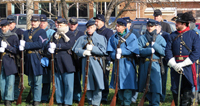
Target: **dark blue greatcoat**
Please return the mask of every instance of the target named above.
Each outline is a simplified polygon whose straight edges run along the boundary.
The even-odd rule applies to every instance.
[[[180,34],[176,31],[172,33],[171,33],[168,43],[167,41],[166,52],[166,60],[168,61],[173,57],[177,55],[180,56],[189,55],[190,60],[193,62],[195,62],[200,56],[200,38],[198,34],[196,34],[196,32],[192,30],[190,30],[186,32],[182,35],[184,37],[182,38],[185,43],[192,51],[193,52],[190,52],[180,43],[181,41],[180,37],[178,38],[174,41],[175,37],[179,35]],[[180,73],[179,75],[172,67],[171,70],[171,86],[172,84],[171,90],[175,93],[179,92],[178,91],[179,77]],[[188,87],[194,87],[193,77],[191,65],[188,66],[184,67],[183,68],[184,72],[183,70],[184,75],[189,82],[189,85],[185,85]]]
[[[56,40],[54,36],[55,36],[56,32],[53,36],[53,41],[56,45],[55,53],[54,57],[56,62],[55,68],[57,69],[55,70],[57,73],[59,68],[60,73],[68,72],[69,73],[75,72],[75,67],[72,59],[72,55],[68,53],[68,49],[69,51],[73,46],[75,42],[75,38],[74,34],[70,31],[68,31],[68,32],[64,34],[67,36],[68,36],[70,40],[68,42],[64,42],[66,41],[62,38],[64,37],[60,37]]]
[[[10,55],[15,56],[18,52],[18,48],[19,42],[18,38],[16,34],[13,33],[9,36],[7,36],[5,37],[7,42],[10,43],[6,46],[8,47],[5,49],[6,54],[4,56],[3,54],[2,65],[4,67],[6,76],[17,73],[18,72],[17,70],[17,66],[16,66],[14,58],[16,57],[10,57],[9,54],[12,54]],[[1,32],[0,37],[0,41],[2,41],[2,36],[4,36]]]
[[[42,29],[39,29],[32,37],[32,42],[27,42],[29,38],[29,35],[34,32],[34,31],[38,29],[37,28],[33,29],[30,29],[24,32],[24,40],[26,41],[25,46],[24,50],[25,49],[27,51],[31,50],[32,51],[39,51],[37,50],[42,49],[47,39],[46,31]],[[32,53],[30,54],[26,52],[25,59],[25,74],[28,75],[29,75],[30,70],[31,71],[33,71],[34,75],[42,75],[43,73],[43,68],[40,62],[41,56],[39,53],[35,54],[37,53]]]
[[[101,28],[96,30],[97,33],[104,36],[105,38],[106,36],[107,42],[112,35],[113,35],[113,31],[112,30],[107,28],[104,26]]]

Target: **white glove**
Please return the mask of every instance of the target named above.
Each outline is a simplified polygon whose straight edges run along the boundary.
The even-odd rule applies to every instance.
[[[48,48],[48,50],[52,55],[54,53],[55,49],[51,48]]]
[[[117,54],[122,54],[122,49],[121,48],[117,48]]]
[[[1,41],[1,47],[6,48],[7,48],[7,43],[5,41]]]
[[[87,44],[86,48],[88,51],[92,51],[93,47],[93,45],[89,44]]]
[[[152,53],[155,53],[155,49],[153,48],[151,48]]]
[[[116,56],[117,59],[120,59],[121,58],[121,54],[117,53]]]
[[[2,54],[5,50],[5,48],[4,47],[0,47],[0,51]]]
[[[91,56],[91,51],[87,50],[86,49],[83,53],[83,56]]]
[[[188,57],[182,62],[177,63],[180,67],[184,67],[190,65],[192,65],[193,64],[189,57]]]
[[[20,45],[24,47],[25,47],[25,42],[27,41],[21,40],[20,41]]]
[[[53,42],[48,44],[50,45],[50,48],[55,49],[56,48],[56,44]]]
[[[183,71],[183,68],[179,65],[177,64],[174,57],[169,60],[167,65],[173,68],[174,68],[175,71],[179,73]]]
[[[21,46],[20,44],[19,49],[21,51],[25,50],[24,49],[24,46]]]
[[[155,42],[152,42],[152,46],[153,46]]]

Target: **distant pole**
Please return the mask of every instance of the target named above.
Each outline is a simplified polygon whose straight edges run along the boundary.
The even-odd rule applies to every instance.
[[[27,29],[30,29],[31,27],[31,20],[30,22],[33,12],[33,0],[26,0],[26,6],[27,10],[26,11],[27,17],[26,21],[27,19]]]

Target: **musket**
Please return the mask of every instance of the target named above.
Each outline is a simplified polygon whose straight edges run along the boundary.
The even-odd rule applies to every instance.
[[[117,74],[115,74],[115,93],[110,104],[110,106],[116,106],[117,95],[118,91],[118,86],[119,72],[119,63],[120,59],[116,59],[116,64],[114,65],[117,65],[117,71],[116,69]],[[121,40],[118,40],[118,43],[116,51],[118,48],[120,48],[121,43],[125,42],[126,40],[124,38],[120,37]],[[116,54],[117,56],[117,53]]]
[[[173,99],[171,105],[171,106],[175,106],[175,103]]]
[[[79,102],[78,106],[84,106],[85,98],[85,97],[87,90],[88,77],[89,65],[89,61],[90,63],[89,58],[90,56],[85,57],[87,58],[86,61],[85,72],[85,76],[84,89],[83,94]],[[88,38],[88,43],[85,45],[90,44],[91,40],[91,39]]]
[[[24,83],[24,52],[22,49],[21,54],[21,59],[20,64],[21,62],[21,69],[20,67],[21,71],[20,76],[21,77],[20,82],[20,93],[18,97],[18,99],[16,105],[21,104],[22,100],[22,95],[24,88],[25,90]],[[23,40],[23,33],[21,36],[21,40]]]
[[[150,81],[151,70],[152,64],[153,54],[152,52],[150,62],[148,66],[148,71],[147,75],[146,84],[145,90],[143,94],[142,98],[139,103],[138,106],[143,106],[145,101],[145,97],[149,89]]]
[[[52,92],[51,97],[49,103],[50,106],[54,104],[54,96],[56,88],[55,85],[55,81],[54,68],[54,55],[55,54],[51,53],[51,65],[52,79]],[[51,39],[51,42],[53,42],[53,36]]]

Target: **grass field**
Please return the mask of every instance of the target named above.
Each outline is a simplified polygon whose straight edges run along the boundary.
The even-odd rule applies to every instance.
[[[166,106],[170,106],[171,104],[172,98],[173,100],[172,95],[170,89],[171,85],[170,76],[170,71],[168,71],[168,75],[167,86],[166,98],[164,103],[163,103],[159,105]],[[30,86],[28,86],[28,79],[26,75],[24,78],[26,80],[24,80],[25,82],[24,83],[26,87],[26,88],[23,93],[22,100],[22,104],[19,106],[27,106],[28,104],[27,105],[25,101],[27,94],[28,96],[29,89],[30,91]],[[103,106],[107,106],[109,105],[111,101],[115,91],[114,89],[110,89],[110,92],[108,96],[108,102],[107,104],[103,104]],[[141,94],[140,92],[136,103],[134,105],[132,102],[131,106],[137,106],[142,96],[142,92]],[[145,102],[144,106],[148,106],[148,102]],[[78,106],[78,105],[77,103],[73,103],[73,106]],[[45,106],[49,104],[47,104],[40,104],[40,106]],[[120,106],[120,101],[118,101],[117,106]],[[2,100],[0,106],[3,106],[3,103]],[[86,101],[85,104],[85,106],[86,106],[88,105]],[[56,104],[53,106],[57,106],[56,103],[57,102],[53,102]],[[15,106],[15,103],[13,103],[12,106]],[[55,98],[54,99],[55,101]]]

